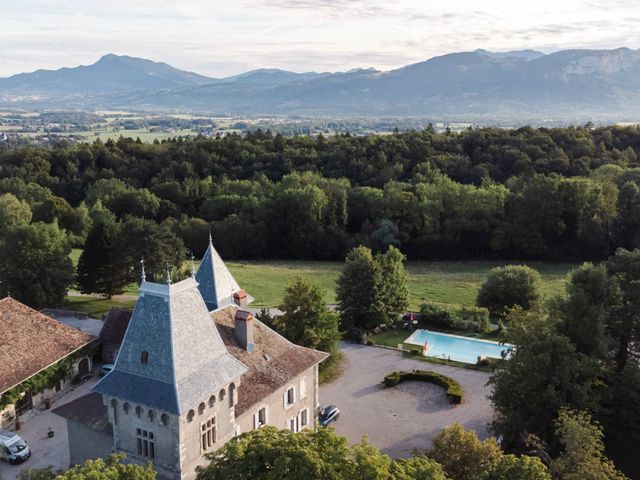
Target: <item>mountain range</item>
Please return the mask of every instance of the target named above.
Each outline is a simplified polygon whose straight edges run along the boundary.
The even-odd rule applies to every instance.
[[[344,72],[313,72],[299,73],[276,69],[260,69],[225,78],[213,78],[177,69],[167,64],[128,56],[105,55],[92,65],[24,73],[0,79],[0,107],[34,109],[116,109],[133,111],[194,112],[214,115],[417,116],[435,118],[533,118],[571,121],[601,119],[632,122],[640,117],[640,50],[619,48],[612,50],[566,50],[548,54],[532,50],[493,52],[482,50],[448,54],[393,70],[357,69]]]

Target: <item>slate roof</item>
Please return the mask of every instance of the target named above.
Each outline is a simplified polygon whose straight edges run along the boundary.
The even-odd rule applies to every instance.
[[[329,354],[293,344],[258,320],[254,318],[254,350],[250,353],[241,346],[235,334],[234,314],[238,310],[234,305],[212,312],[211,315],[228,351],[238,360],[248,367],[247,371],[241,378],[241,383],[238,389],[238,403],[235,409],[236,416],[240,416],[249,409],[305,371],[326,359]]]
[[[19,384],[44,369],[64,358],[93,341],[95,337],[77,330],[55,320],[25,305],[14,299],[8,297],[0,300],[0,394]]]
[[[112,426],[108,420],[108,414],[106,406],[103,404],[101,395],[97,393],[91,393],[52,410],[53,413],[62,417],[73,420],[89,427],[94,430],[100,431],[109,434],[113,434]]]
[[[172,285],[166,285],[143,282],[140,288],[140,295],[128,327],[113,370],[94,387],[95,392],[110,395],[176,414],[182,414],[191,409],[229,383],[238,378],[246,371],[246,367],[229,353],[216,329],[212,328],[208,310],[198,289],[198,284],[192,277]],[[148,355],[148,361],[142,362],[143,351]]]
[[[124,338],[125,333],[133,312],[129,309],[113,307],[107,314],[104,320],[103,326],[98,337],[100,341],[106,343],[121,344]]]
[[[209,240],[209,245],[196,274],[196,279],[199,284],[199,288],[207,306],[210,311],[233,304],[233,294],[242,290],[226,266],[218,253],[213,246],[211,236]],[[253,299],[249,296],[248,297],[250,303]]]

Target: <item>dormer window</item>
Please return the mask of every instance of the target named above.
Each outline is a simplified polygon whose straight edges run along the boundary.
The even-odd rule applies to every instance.
[[[142,351],[141,353],[140,360],[142,364],[147,364],[148,362],[148,355],[149,357],[148,351]]]

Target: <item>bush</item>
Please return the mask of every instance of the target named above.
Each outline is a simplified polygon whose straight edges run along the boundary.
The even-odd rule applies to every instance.
[[[487,308],[490,312],[501,316],[515,306],[519,306],[526,310],[531,309],[541,298],[540,290],[541,278],[537,271],[527,266],[511,265],[492,269],[479,291],[476,302],[477,306]]]
[[[392,387],[397,385],[403,381],[422,381],[435,384],[445,389],[449,402],[457,404],[461,403],[463,396],[463,391],[461,385],[455,380],[451,378],[433,371],[414,370],[411,372],[393,372],[385,377],[383,381],[385,387]]]
[[[437,305],[426,303],[421,305],[420,312],[421,316],[420,321],[429,324],[449,328],[458,328],[457,325],[459,324],[460,320],[455,314],[448,310]]]

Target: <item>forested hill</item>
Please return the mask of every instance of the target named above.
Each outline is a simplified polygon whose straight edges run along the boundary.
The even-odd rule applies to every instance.
[[[72,145],[60,144],[50,148],[32,147],[0,148],[0,195],[8,192],[29,205],[35,221],[54,222],[66,230],[73,244],[82,246],[96,212],[110,211],[121,233],[159,238],[179,251],[182,243],[197,254],[204,250],[210,224],[218,247],[225,258],[304,258],[341,259],[351,246],[364,243],[378,249],[394,243],[412,259],[455,258],[602,259],[618,247],[640,248],[640,127],[610,128],[582,128],[498,130],[489,128],[442,134],[429,129],[385,136],[284,137],[260,131],[246,135],[211,139],[173,140],[148,145],[132,139]],[[135,250],[139,238],[128,243]],[[139,259],[139,252],[130,251],[132,258]]]

